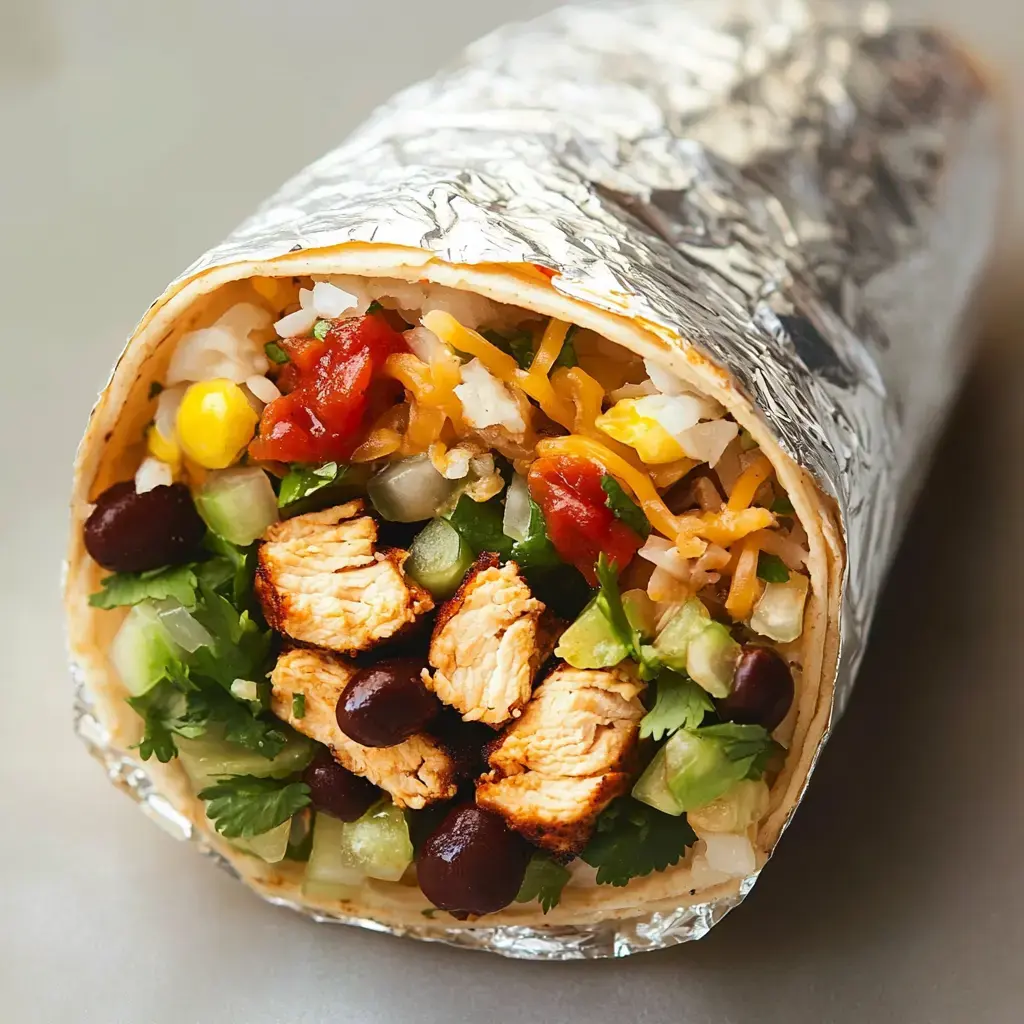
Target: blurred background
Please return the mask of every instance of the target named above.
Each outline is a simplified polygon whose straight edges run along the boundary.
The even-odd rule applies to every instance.
[[[1024,267],[1024,6],[1016,0],[907,0],[900,11],[954,26],[989,60],[1014,111],[1014,164],[1002,252],[979,330],[986,338],[893,573],[855,698],[777,855],[745,907],[699,944],[614,963],[527,965],[337,928],[321,928],[258,901],[190,849],[167,838],[112,789],[72,735],[57,586],[71,459],[91,404],[128,332],[166,282],[231,228],[289,174],[331,146],[396,89],[426,75],[500,21],[534,15],[556,5],[545,0],[521,0],[513,6],[458,0],[292,0],[0,0],[0,300],[5,364],[0,405],[4,478],[0,536],[6,585],[0,595],[5,662],[0,738],[0,803],[5,841],[0,861],[0,1015],[9,1020],[125,1022],[501,1021],[886,1022],[1020,1021],[1024,896],[1019,873],[1024,748],[1014,728],[1024,709],[1024,684],[1014,635],[1024,610],[1019,584],[1024,530],[1024,420],[1020,277]]]

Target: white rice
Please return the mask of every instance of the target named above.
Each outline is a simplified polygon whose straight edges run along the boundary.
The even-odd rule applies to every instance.
[[[167,385],[223,378],[240,383],[253,374],[264,374],[270,366],[261,343],[251,339],[252,332],[265,329],[269,325],[270,315],[264,310],[250,303],[239,303],[227,310],[213,326],[188,333],[179,342],[172,356],[165,379]]]
[[[326,319],[336,319],[356,310],[361,305],[359,296],[338,287],[326,281],[320,281],[313,284],[311,305],[318,317]]]
[[[163,389],[158,398],[154,421],[155,426],[160,435],[167,441],[174,441],[177,434],[176,418],[179,408],[188,385],[181,384]]]

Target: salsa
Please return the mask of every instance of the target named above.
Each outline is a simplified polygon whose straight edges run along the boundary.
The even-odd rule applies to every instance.
[[[627,566],[643,542],[640,536],[616,517],[607,504],[607,496],[602,487],[603,471],[590,460],[565,456],[556,456],[537,459],[529,470],[528,483],[531,495],[542,511],[550,538],[561,559],[577,567],[593,587],[597,585],[595,565],[601,552],[621,571]]]
[[[315,337],[297,337],[283,340],[280,344],[289,358],[275,380],[283,395],[265,407],[257,435],[248,450],[253,459],[305,463],[347,460],[359,442],[361,429],[374,399],[381,397],[381,389],[393,387],[393,382],[380,379],[380,371],[388,355],[405,349],[404,339],[381,314],[331,321],[321,341]]]

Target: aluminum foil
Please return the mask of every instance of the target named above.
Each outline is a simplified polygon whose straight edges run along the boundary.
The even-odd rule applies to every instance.
[[[297,175],[228,238],[185,272],[357,239],[422,247],[453,263],[525,261],[557,270],[553,285],[565,294],[676,330],[729,369],[769,422],[783,446],[839,503],[849,558],[842,614],[842,648],[832,724],[848,699],[877,599],[930,448],[969,355],[971,300],[993,238],[1001,167],[999,115],[976,70],[949,39],[926,29],[894,25],[884,5],[830,7],[798,0],[712,0],[708,2],[612,3],[567,7],[528,24],[508,27],[473,45],[456,65],[393,98],[344,144]],[[752,876],[735,897],[670,913],[588,927],[451,929],[440,940],[535,960],[619,956],[699,938],[748,893]],[[80,687],[79,729],[116,780],[177,835],[191,836],[190,827],[154,789],[143,767],[111,748]],[[384,931],[374,920],[328,918]]]

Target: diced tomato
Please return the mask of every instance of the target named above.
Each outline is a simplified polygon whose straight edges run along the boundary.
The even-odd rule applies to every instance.
[[[635,532],[614,516],[606,502],[607,496],[601,486],[603,472],[600,467],[586,459],[563,456],[540,458],[532,464],[528,478],[530,493],[543,512],[550,539],[563,560],[576,566],[592,586],[597,584],[595,565],[601,551],[621,571],[628,565],[643,542]]]
[[[312,338],[291,338],[281,342],[290,359],[276,379],[284,394],[264,409],[258,434],[248,449],[254,459],[309,463],[347,460],[357,445],[371,399],[380,397],[380,390],[393,388],[395,383],[378,377],[387,356],[405,348],[403,337],[382,315],[373,314],[361,317],[333,321],[322,341]]]

